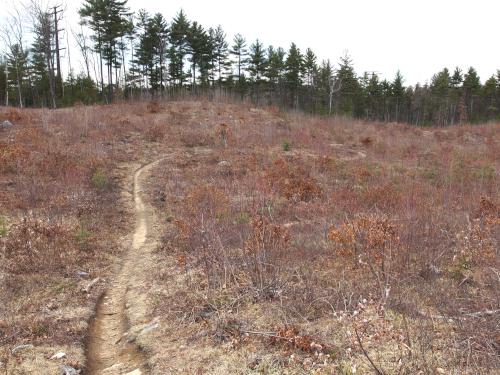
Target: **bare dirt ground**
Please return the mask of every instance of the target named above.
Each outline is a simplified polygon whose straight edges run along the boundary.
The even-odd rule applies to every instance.
[[[134,335],[147,333],[148,327],[135,327],[130,325],[129,316],[129,310],[133,311],[134,317],[134,323],[142,319],[146,308],[142,293],[138,292],[136,286],[144,284],[144,275],[152,268],[150,256],[151,251],[158,245],[152,227],[154,216],[152,209],[144,203],[142,196],[143,192],[142,185],[143,179],[150,178],[149,171],[160,161],[157,160],[139,168],[134,173],[132,186],[136,224],[131,243],[128,239],[122,244],[130,249],[124,252],[124,259],[119,271],[113,278],[112,283],[101,298],[96,310],[96,314],[91,323],[87,347],[87,373],[91,375],[108,374],[126,374],[131,373],[135,375],[146,374],[146,357],[136,345]]]

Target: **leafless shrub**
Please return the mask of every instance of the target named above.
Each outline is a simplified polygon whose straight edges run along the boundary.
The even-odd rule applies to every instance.
[[[59,223],[52,223],[46,220],[28,216],[19,223],[11,226],[6,237],[2,239],[3,245],[1,251],[3,271],[13,275],[26,274],[38,274],[46,272],[51,272],[60,274],[64,272],[68,266],[78,259],[78,255],[74,245],[72,236],[73,228],[69,228]]]
[[[320,196],[323,193],[321,188],[312,176],[311,176],[302,168],[295,168],[287,163],[282,159],[278,159],[267,172],[265,177],[271,188],[272,189],[278,189],[279,193],[287,199],[294,201],[309,201]]]

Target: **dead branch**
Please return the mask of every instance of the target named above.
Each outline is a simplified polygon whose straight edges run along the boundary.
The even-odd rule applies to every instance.
[[[358,332],[356,328],[354,326],[354,330],[356,335],[357,341],[364,355],[368,360],[378,375],[385,375],[385,372],[384,372],[378,368],[368,354],[363,345],[360,337]]]

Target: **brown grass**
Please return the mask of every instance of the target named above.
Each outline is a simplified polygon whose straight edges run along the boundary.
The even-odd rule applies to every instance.
[[[300,360],[298,364],[288,358],[294,347],[272,349],[274,360],[285,357],[285,363],[277,362],[271,366],[277,371],[319,370],[346,373],[353,367],[369,372],[374,370],[353,333],[356,328],[367,354],[381,371],[407,373],[489,373],[499,366],[497,327],[499,305],[498,252],[499,231],[498,222],[500,138],[497,125],[463,126],[441,130],[416,128],[402,125],[369,124],[343,120],[341,122],[219,105],[202,108],[193,105],[186,129],[180,130],[181,136],[195,132],[201,138],[216,134],[217,142],[200,144],[161,168],[172,171],[159,176],[157,190],[166,185],[165,199],[160,206],[177,225],[167,226],[163,256],[177,254],[184,287],[182,304],[173,301],[180,296],[158,300],[156,311],[184,324],[187,329],[200,329],[199,316],[220,338],[221,323],[217,317],[224,316],[231,328],[225,331],[223,342],[241,341],[246,331],[271,333],[281,341],[278,326],[294,325],[307,337],[339,349],[326,362],[318,360],[318,354],[294,353]],[[191,190],[183,188],[194,185],[213,196],[193,202]],[[266,336],[249,333],[250,338],[261,339],[263,347],[252,350],[265,358]],[[225,143],[220,124],[230,130],[231,138]],[[246,343],[234,350],[243,354]],[[258,319],[256,311],[269,311]],[[207,372],[216,373],[216,364]],[[284,150],[284,140],[292,146]]]
[[[147,119],[147,110],[143,104],[129,106],[97,107],[78,107],[56,111],[0,109],[0,119],[9,119],[15,126],[0,133],[0,298],[0,372],[13,373],[38,373],[45,365],[48,372],[58,372],[58,362],[47,359],[60,350],[67,352],[67,363],[82,369],[85,361],[83,344],[87,334],[87,323],[94,310],[94,306],[105,285],[100,282],[87,294],[81,290],[94,278],[107,276],[117,250],[117,239],[129,219],[122,216],[123,208],[116,205],[120,191],[120,176],[115,169],[119,164],[143,158],[141,142],[158,138],[155,125],[151,123],[143,124]],[[21,344],[35,345],[35,350],[13,355],[10,350]]]
[[[500,241],[500,126],[496,124],[439,129],[316,118],[245,106],[206,102],[143,103],[52,111],[21,110],[13,128],[0,134],[0,212],[7,224],[1,242],[2,300],[10,301],[0,307],[0,345],[11,347],[26,343],[70,346],[84,338],[88,316],[102,286],[91,292],[91,299],[81,294],[79,271],[89,272],[89,278],[106,275],[124,221],[116,201],[121,176],[115,173],[118,164],[147,158],[150,153],[174,154],[157,168],[148,190],[164,226],[164,240],[156,253],[158,267],[149,274],[151,317],[160,316],[161,328],[147,346],[153,373],[165,373],[176,367],[178,373],[296,373],[343,374],[375,372],[410,374],[423,373],[490,374],[500,369],[498,326],[500,291],[499,245]],[[85,307],[87,312],[75,315],[64,324],[53,324],[54,310],[64,316],[63,306]],[[6,354],[0,360],[12,364],[15,360]],[[15,115],[1,112],[0,119]],[[82,352],[72,359],[83,361]]]

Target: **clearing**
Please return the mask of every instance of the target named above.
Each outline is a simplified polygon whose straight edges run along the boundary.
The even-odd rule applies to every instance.
[[[380,124],[283,113],[275,108],[256,109],[246,105],[200,101],[122,104],[56,110],[0,110],[0,120],[8,119],[15,125],[0,132],[0,374],[56,374],[74,371],[92,375],[103,374],[489,374],[500,373],[500,260],[500,124],[423,129],[400,124]]]

